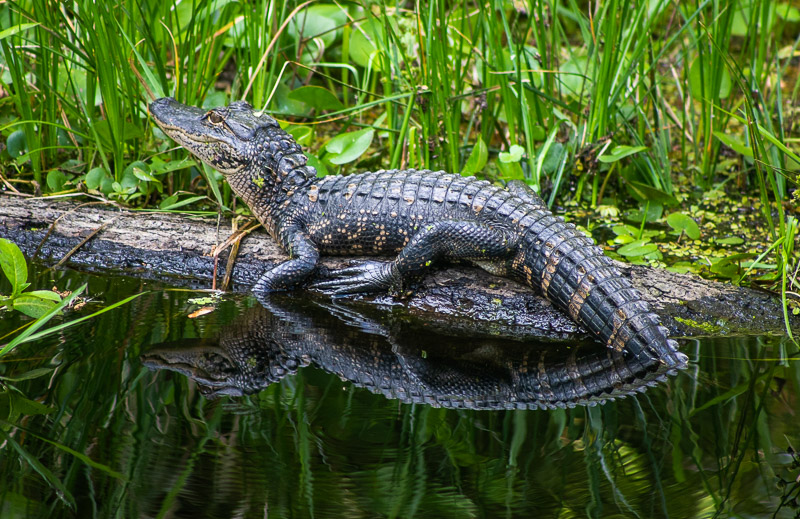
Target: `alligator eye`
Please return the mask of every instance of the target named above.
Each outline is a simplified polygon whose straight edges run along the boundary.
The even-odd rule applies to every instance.
[[[207,119],[213,124],[217,125],[223,123],[224,119],[221,115],[216,112],[212,111],[210,111],[207,115]]]

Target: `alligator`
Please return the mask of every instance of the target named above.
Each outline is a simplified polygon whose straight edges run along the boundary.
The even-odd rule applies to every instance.
[[[492,273],[528,284],[587,330],[597,340],[616,352],[630,352],[642,366],[656,358],[674,373],[688,362],[637,291],[591,239],[562,218],[554,216],[535,192],[522,182],[508,182],[504,188],[473,177],[423,170],[394,170],[318,178],[296,141],[269,115],[255,110],[244,100],[209,110],[188,106],[168,97],[153,101],[148,109],[162,131],[208,165],[223,174],[233,191],[246,203],[264,227],[289,255],[289,259],[268,270],[252,287],[257,296],[294,288],[308,282],[318,270],[319,254],[360,256],[396,254],[392,261],[369,260],[317,276],[310,288],[336,296],[382,292],[402,293],[433,266],[447,261],[471,263]]]
[[[653,356],[646,363],[639,363],[630,352],[610,349],[590,340],[541,342],[484,336],[465,341],[458,335],[457,323],[441,324],[433,331],[429,325],[384,311],[372,315],[340,302],[323,302],[308,298],[292,298],[285,294],[271,296],[265,307],[257,306],[247,309],[229,325],[222,327],[216,338],[182,340],[158,345],[140,356],[143,365],[151,369],[178,372],[194,380],[199,391],[207,398],[255,394],[306,366],[313,365],[374,393],[406,403],[421,403],[436,407],[492,410],[513,409],[547,409],[594,405],[641,392],[665,379],[670,368]]]

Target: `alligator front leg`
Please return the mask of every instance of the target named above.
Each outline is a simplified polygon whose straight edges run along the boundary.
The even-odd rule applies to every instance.
[[[330,278],[313,284],[312,288],[318,289],[326,293],[337,295],[394,291],[399,291],[411,281],[419,278],[433,265],[440,260],[465,260],[484,265],[502,265],[510,258],[515,247],[504,233],[486,225],[472,222],[452,221],[443,221],[428,226],[419,231],[402,250],[393,262],[369,261],[343,269],[331,272]]]
[[[316,268],[319,257],[319,251],[317,246],[304,231],[297,230],[292,236],[287,249],[290,259],[274,267],[262,275],[253,287],[253,291],[257,294],[263,294],[271,292],[292,289],[306,280]]]

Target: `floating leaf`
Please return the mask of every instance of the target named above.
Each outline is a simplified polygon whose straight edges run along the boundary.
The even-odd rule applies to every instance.
[[[304,86],[297,89],[293,90],[288,94],[288,98],[292,100],[302,102],[318,110],[330,110],[332,111],[341,110],[345,107],[340,100],[329,90],[325,88],[317,86]]]
[[[331,163],[339,165],[349,163],[358,159],[369,147],[372,142],[375,133],[373,129],[369,128],[353,132],[348,132],[337,136],[330,140],[325,146],[326,151],[331,155],[327,158]]]
[[[700,238],[700,230],[696,222],[691,217],[679,212],[668,215],[666,220],[669,226],[675,230],[684,233],[693,240],[696,240]]]
[[[617,251],[618,254],[627,257],[635,257],[647,255],[658,250],[657,244],[649,243],[649,239],[644,239],[640,240],[636,240],[621,247]]]
[[[607,154],[604,154],[597,158],[599,161],[605,163],[611,163],[616,162],[625,157],[644,151],[648,149],[646,146],[631,146],[622,145],[616,146]]]
[[[740,245],[744,243],[744,239],[740,237],[736,236],[731,236],[733,237],[728,237],[715,240],[717,244],[728,245]]]
[[[481,136],[479,136],[461,173],[462,175],[467,176],[473,175],[484,168],[488,159],[488,149]]]

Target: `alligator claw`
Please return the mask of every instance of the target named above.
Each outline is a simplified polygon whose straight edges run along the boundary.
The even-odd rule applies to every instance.
[[[387,292],[392,285],[394,280],[392,269],[392,262],[366,261],[341,269],[330,271],[325,279],[312,283],[309,287],[329,295],[340,296],[381,292]]]

